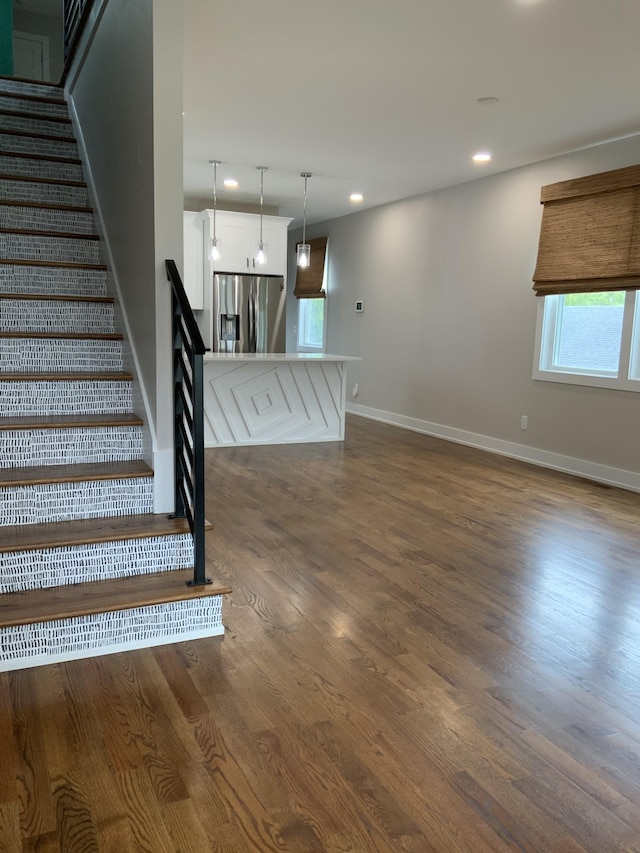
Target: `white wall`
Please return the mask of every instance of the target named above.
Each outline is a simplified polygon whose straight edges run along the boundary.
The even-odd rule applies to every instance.
[[[50,0],[51,9],[50,14],[44,15],[37,14],[23,10],[14,5],[13,18],[13,28],[18,31],[46,36],[49,40],[49,62],[50,68],[49,81],[57,83],[61,78],[64,66],[63,4],[62,0]]]
[[[531,290],[541,218],[540,187],[556,181],[640,163],[640,137],[635,137],[308,227],[307,236],[329,235],[328,352],[362,357],[362,363],[349,366],[348,400],[354,411],[569,470],[640,489],[638,438],[640,427],[640,394],[536,381],[532,377],[534,339],[538,301]],[[289,295],[288,344],[292,347],[296,300]],[[354,313],[355,299],[365,299],[365,313]],[[529,431],[520,430],[520,414],[528,414]],[[351,398],[352,384],[359,383],[358,399]]]
[[[96,5],[66,84],[88,162],[89,178],[128,337],[151,432],[151,459],[156,475],[156,512],[171,510],[173,504],[170,474],[173,462],[172,447],[170,293],[164,265],[165,258],[182,259],[182,69],[181,5],[169,0],[104,0]]]

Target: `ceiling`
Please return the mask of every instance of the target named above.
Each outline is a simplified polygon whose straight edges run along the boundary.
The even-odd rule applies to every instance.
[[[640,0],[358,0],[184,0],[184,176],[186,200],[212,198],[211,158],[221,161],[217,191],[221,205],[255,203],[259,196],[258,164],[270,167],[264,178],[264,202],[301,221],[303,186],[300,171],[310,171],[307,223],[354,212],[347,196],[355,190],[364,194],[360,209],[463,182],[640,131],[640,101],[637,90],[640,73]],[[493,152],[491,164],[475,165],[470,157],[481,148]],[[219,185],[228,174],[240,180],[239,190],[229,192]],[[497,104],[481,105],[478,98],[499,98]]]

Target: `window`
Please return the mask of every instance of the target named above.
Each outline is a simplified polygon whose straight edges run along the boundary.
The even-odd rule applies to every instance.
[[[640,301],[637,290],[593,292],[547,295],[542,299],[539,307],[534,372],[535,379],[640,391]]]
[[[325,330],[325,311],[326,299],[299,299],[298,304],[298,351],[320,351],[324,350]]]

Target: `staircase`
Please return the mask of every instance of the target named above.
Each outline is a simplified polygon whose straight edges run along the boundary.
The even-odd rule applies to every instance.
[[[107,275],[62,89],[0,77],[0,671],[223,633],[220,602],[229,589],[219,584],[187,588],[193,562],[193,540],[186,520],[153,515],[153,473],[143,460],[143,420],[132,411],[132,375],[123,368],[123,336],[115,327],[114,300],[108,292]]]

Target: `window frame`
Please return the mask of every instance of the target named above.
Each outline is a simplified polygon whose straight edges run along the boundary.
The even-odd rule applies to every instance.
[[[560,294],[539,296],[537,314],[534,353],[533,379],[537,380],[618,390],[640,392],[640,296],[638,290],[626,290],[625,298],[618,369],[616,375],[602,371],[577,368],[573,370],[558,369],[551,366],[557,331]]]

